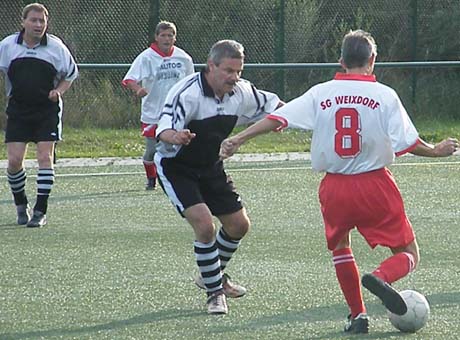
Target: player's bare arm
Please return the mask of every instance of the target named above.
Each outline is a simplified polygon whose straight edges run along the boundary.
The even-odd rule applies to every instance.
[[[459,141],[455,138],[448,138],[434,145],[428,143],[422,140],[411,152],[413,154],[418,156],[431,157],[445,157],[451,155],[458,150],[459,146]]]
[[[236,135],[231,137],[224,140],[221,144],[219,155],[222,160],[230,157],[237,151],[240,146],[248,140],[253,138],[258,135],[266,133],[276,129],[282,125],[280,121],[265,118],[250,126],[241,132]]]
[[[189,129],[185,129],[177,131],[173,129],[167,129],[169,130],[165,130],[159,135],[159,139],[164,142],[171,144],[178,145],[188,145],[191,141],[194,137],[195,139],[196,134],[191,132]]]

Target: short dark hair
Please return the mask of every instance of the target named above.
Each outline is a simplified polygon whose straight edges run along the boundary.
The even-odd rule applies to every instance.
[[[49,14],[47,9],[43,4],[37,3],[32,3],[27,5],[23,8],[22,15],[22,19],[26,19],[28,15],[31,11],[35,11],[37,12],[44,13],[46,18],[48,19],[49,18]]]
[[[208,56],[208,60],[211,60],[217,67],[221,63],[224,58],[244,59],[244,49],[243,45],[238,42],[234,40],[220,40],[213,45],[210,51]]]
[[[362,30],[358,29],[358,30],[351,31],[345,35],[342,42],[341,53],[341,58],[343,62],[347,68],[351,68],[362,67],[366,65],[368,61],[372,54],[377,55],[377,46],[374,39],[371,34]]]
[[[169,29],[173,30],[175,36],[177,33],[177,29],[175,24],[171,22],[165,21],[160,21],[157,25],[155,29],[155,35],[159,35],[161,31],[163,31]]]

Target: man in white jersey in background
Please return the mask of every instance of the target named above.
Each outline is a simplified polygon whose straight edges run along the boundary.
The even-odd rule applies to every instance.
[[[147,179],[146,186],[146,190],[151,190],[155,189],[157,176],[154,161],[154,157],[156,146],[156,130],[159,117],[162,108],[167,94],[171,87],[181,79],[194,72],[193,60],[185,51],[174,45],[176,41],[177,30],[175,24],[165,21],[160,21],[156,27],[155,32],[155,40],[148,49],[145,50],[136,57],[122,82],[123,85],[133,91],[137,97],[142,98],[141,109],[141,132],[145,139],[146,147],[143,156],[143,162]]]
[[[355,226],[373,249],[378,245],[390,248],[393,254],[379,265],[371,274],[364,275],[361,281],[364,287],[381,299],[388,310],[401,315],[407,311],[407,306],[399,293],[389,285],[410,273],[416,266],[419,260],[419,250],[412,227],[405,213],[402,198],[391,173],[386,167],[394,161],[394,157],[409,152],[418,156],[437,157],[448,156],[457,150],[458,140],[449,138],[433,146],[421,140],[398,96],[394,90],[377,82],[373,72],[377,51],[376,43],[370,34],[359,29],[346,34],[343,40],[340,62],[346,73],[337,73],[333,80],[314,86],[303,95],[293,100],[264,119],[222,143],[220,154],[223,159],[229,157],[247,140],[263,133],[288,127],[313,131],[311,150],[312,169],[326,173],[319,187],[319,196],[328,248],[332,253],[338,281],[350,310],[348,321],[345,331],[353,333],[368,333],[368,320],[360,286],[360,277],[350,244],[350,232]]]
[[[62,96],[70,88],[72,83],[78,76],[77,66],[69,50],[59,38],[51,34],[47,33],[49,13],[45,6],[39,3],[31,3],[24,7],[22,14],[22,31],[9,36],[0,42],[0,71],[5,72],[6,88],[8,103],[6,110],[7,118],[5,138],[8,157],[7,177],[14,199],[17,211],[17,223],[32,228],[44,226],[47,222],[46,214],[48,207],[48,201],[54,182],[55,175],[53,161],[54,157],[55,143],[62,139]],[[36,143],[36,154],[38,163],[37,182],[37,195],[32,216],[30,216],[28,199],[25,190],[27,177],[24,162],[29,141]]]
[[[180,214],[187,219],[195,234],[194,251],[200,274],[195,281],[198,286],[206,290],[208,314],[226,314],[228,310],[226,296],[234,298],[242,296],[247,292],[244,287],[232,283],[223,271],[240,244],[241,240],[249,230],[250,222],[231,178],[227,176],[218,155],[221,142],[228,137],[237,123],[244,123],[264,116],[266,112],[272,112],[282,104],[276,94],[256,89],[252,84],[240,78],[244,62],[244,47],[234,40],[223,40],[214,44],[210,51],[205,69],[186,78],[174,86],[169,93],[157,129],[157,135],[160,140],[155,158],[160,185]],[[213,220],[214,215],[223,225],[217,232]]]

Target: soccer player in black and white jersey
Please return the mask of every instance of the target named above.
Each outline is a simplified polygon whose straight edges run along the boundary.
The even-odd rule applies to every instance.
[[[435,157],[449,156],[458,149],[458,139],[448,138],[434,145],[429,144],[422,140],[395,91],[389,87],[378,82],[373,74],[377,50],[374,38],[367,32],[356,30],[345,35],[342,44],[341,64],[345,72],[336,74],[334,79],[314,86],[301,96],[291,101],[275,112],[236,135],[224,140],[220,154],[224,158],[231,156],[244,142],[260,134],[285,128],[298,128],[313,131],[311,150],[312,169],[326,173],[319,187],[319,198],[324,221],[327,246],[331,252],[337,278],[350,311],[345,331],[352,333],[368,333],[368,318],[361,291],[361,284],[380,299],[391,312],[401,315],[408,310],[402,297],[390,284],[409,274],[419,262],[419,250],[412,226],[406,215],[401,195],[391,173],[387,168],[396,157],[409,152],[418,156]],[[372,248],[378,245],[389,248],[392,254],[387,258],[371,273],[363,275],[361,281],[351,246],[351,230],[356,227]]]
[[[48,200],[54,181],[54,173],[53,162],[55,142],[61,139],[62,96],[79,74],[74,60],[68,49],[58,37],[47,33],[49,13],[46,7],[38,3],[33,3],[24,7],[22,14],[22,22],[23,28],[20,32],[10,35],[0,42],[0,70],[5,73],[6,87],[8,102],[6,110],[7,119],[5,139],[8,159],[7,176],[17,210],[17,223],[29,227],[40,227],[46,224],[46,217]],[[37,144],[37,159],[39,167],[37,177],[37,197],[31,218],[28,201],[25,191],[26,179],[26,172],[24,166],[24,159],[29,141]]]
[[[157,133],[159,142],[155,160],[160,185],[173,204],[192,227],[195,234],[194,251],[200,274],[195,281],[197,285],[206,290],[208,297],[207,306],[209,314],[224,314],[228,312],[226,297],[241,297],[247,292],[245,288],[231,282],[223,271],[240,244],[241,240],[249,230],[250,222],[231,178],[227,176],[218,154],[221,142],[228,137],[237,123],[249,122],[270,113],[283,104],[275,94],[257,89],[250,83],[240,78],[244,62],[244,47],[234,40],[223,40],[214,44],[210,51],[205,69],[201,72],[192,74],[175,85],[169,92],[158,124]],[[213,221],[213,215],[223,224],[216,236],[216,228]]]

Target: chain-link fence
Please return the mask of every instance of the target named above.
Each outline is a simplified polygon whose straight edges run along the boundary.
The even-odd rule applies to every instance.
[[[447,60],[459,60],[460,42],[457,35],[460,30],[460,0],[378,0],[374,1],[358,0],[165,0],[43,0],[50,13],[50,31],[63,39],[76,57],[78,63],[130,63],[152,40],[154,28],[159,20],[174,21],[178,28],[177,45],[188,51],[196,63],[203,64],[213,43],[221,39],[236,39],[246,47],[246,63],[310,63],[335,62],[339,59],[341,38],[350,29],[362,28],[373,33],[378,45],[378,61]],[[114,70],[82,70],[80,77],[65,97],[65,123],[74,126],[121,127],[137,126],[139,118],[139,103],[120,84],[127,68]],[[378,80],[396,88],[412,114],[428,115],[432,113],[434,117],[460,117],[456,109],[460,104],[460,98],[457,94],[460,83],[459,69],[376,69]],[[247,69],[243,76],[261,88],[279,93],[283,99],[288,100],[302,93],[312,85],[330,79],[336,69],[275,70],[271,69]],[[0,38],[4,37],[20,29],[20,15],[23,5],[34,1],[2,0],[0,4]],[[3,92],[0,96],[0,105],[6,105]]]

